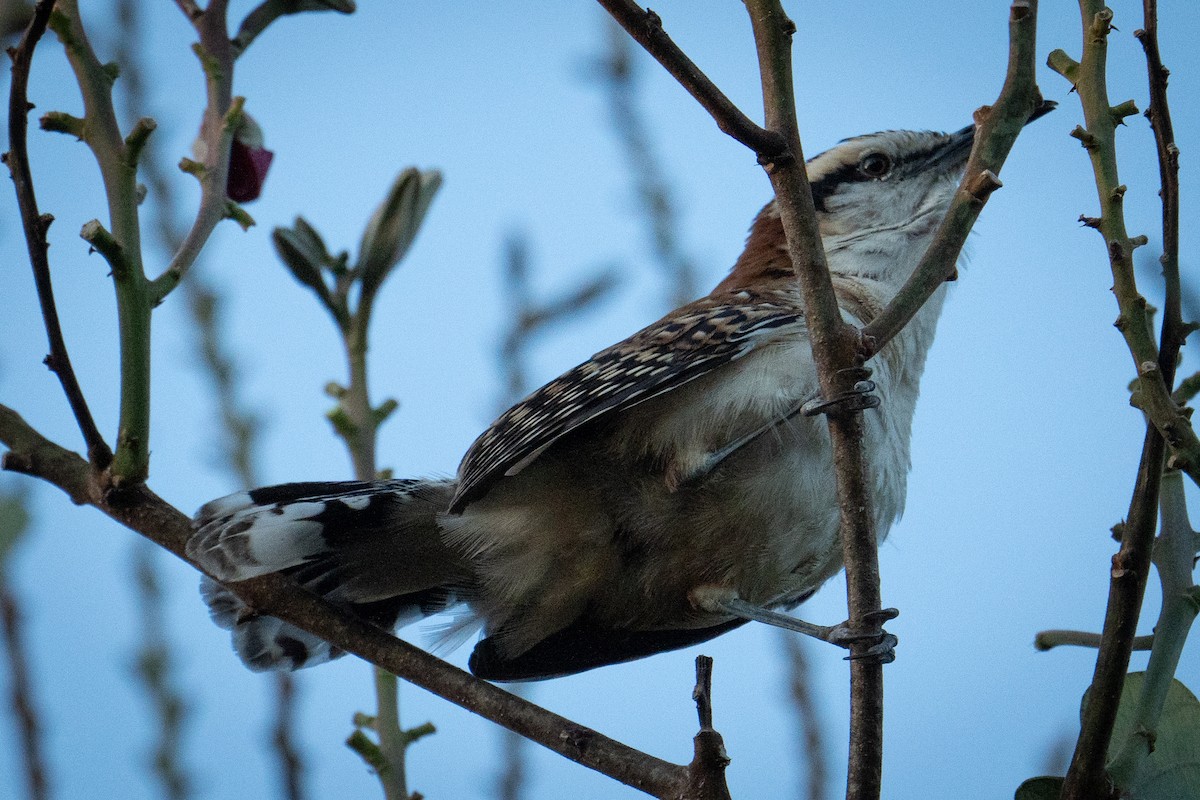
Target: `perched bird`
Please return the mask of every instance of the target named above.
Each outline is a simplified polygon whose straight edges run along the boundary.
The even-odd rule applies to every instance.
[[[277,572],[386,628],[450,608],[464,608],[455,628],[483,627],[469,665],[478,676],[499,681],[553,677],[687,646],[799,604],[842,567],[838,509],[827,424],[799,411],[820,395],[804,314],[774,202],[755,218],[742,256],[710,294],[671,313],[558,377],[509,409],[473,443],[453,479],[291,483],[234,494],[201,507],[186,552],[221,583]],[[849,139],[807,163],[820,230],[843,316],[854,325],[865,325],[895,295],[930,243],[959,181],[973,141],[973,127],[952,133],[888,131]],[[864,413],[867,466],[879,539],[903,511],[911,429],[919,382],[945,296],[944,285],[870,363],[880,406]],[[206,577],[202,589],[216,622],[232,630],[236,652],[252,669],[296,669],[341,655],[333,646],[285,622],[252,613],[233,593]]]

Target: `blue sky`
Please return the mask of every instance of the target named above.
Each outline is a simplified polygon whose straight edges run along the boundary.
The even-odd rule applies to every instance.
[[[539,290],[551,295],[614,263],[624,278],[615,300],[563,328],[536,349],[535,377],[545,381],[667,310],[600,90],[586,75],[605,42],[604,13],[592,3],[449,4],[367,2],[354,16],[306,15],[277,23],[239,63],[236,85],[277,156],[249,234],[223,224],[200,266],[228,295],[227,336],[236,346],[248,403],[266,419],[261,471],[266,482],[350,477],[348,461],[324,420],[326,382],[344,377],[338,343],[327,318],[276,262],[267,235],[301,213],[337,248],[356,248],[364,223],[395,174],[407,165],[441,169],[446,180],[412,252],[379,299],[372,336],[373,391],[402,403],[380,437],[380,462],[400,475],[445,475],[494,414],[500,390],[496,354],[506,316],[499,284],[503,241],[515,230],[529,236]],[[1075,221],[1097,209],[1087,161],[1069,131],[1082,117],[1063,79],[1042,67],[1040,86],[1061,107],[1022,135],[969,245],[970,256],[944,312],[918,404],[907,512],[881,550],[884,604],[900,607],[898,660],[887,668],[886,796],[1007,797],[1023,778],[1041,772],[1045,749],[1076,726],[1078,700],[1092,673],[1090,651],[1034,652],[1033,633],[1049,627],[1100,628],[1106,595],[1111,528],[1126,512],[1143,426],[1125,393],[1133,365],[1112,323],[1117,313],[1101,239]],[[36,528],[15,558],[13,585],[23,599],[57,796],[156,796],[139,759],[153,735],[145,705],[127,674],[137,626],[129,558],[136,536],[47,488],[31,486]],[[797,107],[809,156],[848,136],[888,128],[956,130],[1000,89],[1007,47],[1006,4],[821,2],[788,6],[796,22]],[[536,686],[538,703],[662,758],[688,760],[696,721],[690,694],[695,653],[715,656],[715,715],[732,759],[729,778],[735,797],[788,797],[798,782],[778,633],[752,625],[702,647]],[[164,555],[169,632],[192,705],[185,756],[200,798],[272,796],[273,768],[261,746],[267,715],[264,680],[242,669],[199,601],[194,571]],[[752,154],[726,136],[671,79],[644,58],[642,107],[674,186],[685,247],[711,286],[732,263],[770,188]],[[31,151],[42,209],[55,215],[50,251],[67,342],[95,414],[110,438],[116,425],[115,315],[105,266],[76,236],[84,221],[107,216],[87,149],[67,137],[33,132]],[[186,512],[235,487],[216,463],[214,410],[198,371],[181,298],[173,295],[155,316],[152,488]],[[0,281],[5,335],[0,350],[0,399],[64,446],[81,445],[57,385],[41,364],[45,345],[11,193],[0,193]],[[342,745],[352,712],[372,707],[368,667],[346,659],[301,675],[301,729],[314,797],[376,796],[372,777]],[[410,784],[430,798],[489,798],[498,739],[493,727],[418,689],[403,689],[405,722],[434,721],[440,731],[411,750]],[[761,114],[753,44],[740,3],[664,1],[653,6],[679,44],[752,118]],[[190,29],[172,3],[145,8],[156,136],[172,161],[188,152],[203,101]],[[1185,221],[1200,130],[1196,16],[1182,4],[1163,4],[1162,33],[1183,167]],[[1129,229],[1159,243],[1156,171],[1148,125],[1136,116],[1120,137]],[[809,647],[828,737],[835,794],[842,790],[846,720],[846,666],[833,648]],[[1146,103],[1137,3],[1116,4],[1111,97]],[[641,796],[538,751],[530,798]],[[40,110],[81,111],[60,47],[49,39],[39,51],[30,96]],[[1079,54],[1079,15],[1071,3],[1043,5],[1038,60],[1055,47]],[[838,577],[804,607],[805,617],[827,623],[845,618],[844,591]],[[87,5],[93,43],[111,57],[115,22],[104,3]],[[1200,689],[1200,656],[1192,646],[1178,676]],[[14,747],[0,747],[0,786],[13,786]],[[199,195],[189,177],[176,177],[185,208]],[[1184,265],[1193,264],[1197,232],[1184,228]],[[1141,631],[1149,631],[1157,605],[1153,579]],[[151,272],[166,260],[149,250]],[[402,635],[424,642],[418,625]]]

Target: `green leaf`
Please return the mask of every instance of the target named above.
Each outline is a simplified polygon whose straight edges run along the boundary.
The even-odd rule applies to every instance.
[[[301,217],[297,217],[293,228],[278,227],[272,231],[272,240],[278,255],[288,269],[299,282],[311,288],[323,299],[328,299],[328,290],[321,273],[322,268],[330,264],[332,260],[319,233]]]
[[[1175,800],[1200,797],[1200,702],[1179,680],[1172,680],[1154,739],[1153,750],[1142,763],[1129,788],[1131,800]],[[1127,674],[1112,740],[1114,750],[1131,734],[1145,673]]]
[[[397,177],[383,202],[373,214],[364,232],[359,251],[358,268],[361,272],[364,293],[370,294],[375,292],[396,264],[402,260],[413,242],[433,198],[442,183],[441,174],[436,171],[422,171],[408,167]]]
[[[1063,777],[1043,776],[1028,779],[1019,786],[1014,796],[1014,800],[1059,800],[1064,781]]]

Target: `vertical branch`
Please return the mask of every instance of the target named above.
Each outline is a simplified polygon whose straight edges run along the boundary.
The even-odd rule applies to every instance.
[[[152,305],[142,261],[136,178],[137,152],[132,140],[128,144],[121,135],[112,102],[113,75],[100,63],[85,33],[76,0],[58,0],[50,25],[62,42],[82,94],[85,116],[80,131],[100,169],[107,201],[111,232],[94,220],[85,225],[80,235],[109,261],[117,300],[120,347],[120,393],[118,433],[111,471],[113,486],[132,485],[144,481],[148,473],[150,416],[150,320]]]
[[[1168,388],[1173,385],[1179,350],[1192,329],[1182,321],[1182,292],[1179,269],[1179,150],[1175,142],[1167,93],[1169,72],[1161,60],[1158,37],[1157,0],[1143,0],[1144,25],[1134,34],[1142,44],[1147,64],[1150,104],[1145,113],[1154,132],[1160,176],[1160,194],[1162,210],[1162,236],[1163,252],[1160,259],[1165,285],[1159,360],[1159,365]]]
[[[805,797],[809,800],[824,800],[827,795],[827,769],[825,755],[825,740],[819,707],[813,689],[813,683],[804,640],[800,637],[788,634],[779,637],[784,646],[789,670],[789,691],[800,727],[799,760],[807,763]]]
[[[53,217],[39,213],[27,151],[28,110],[32,107],[28,101],[27,90],[34,51],[46,29],[55,4],[51,0],[40,0],[19,45],[9,51],[13,63],[10,89],[8,127],[10,149],[2,158],[9,168],[16,192],[21,219],[50,350],[45,363],[58,377],[84,439],[89,460],[98,470],[107,467],[112,457],[111,451],[98,430],[76,378],[63,337],[53,293],[47,250],[46,234]]]
[[[7,579],[8,568],[13,546],[24,533],[28,525],[29,519],[23,494],[0,495],[0,628],[10,681],[9,693],[13,716],[18,728],[17,737],[23,757],[25,783],[28,800],[47,800],[49,791],[39,718],[34,705],[28,654],[25,646],[19,602]]]
[[[1133,401],[1148,414],[1148,421],[1137,479],[1126,522],[1120,528],[1120,547],[1113,559],[1105,621],[1087,705],[1083,710],[1081,729],[1062,792],[1064,800],[1113,797],[1115,790],[1105,769],[1108,751],[1150,567],[1165,451],[1164,433],[1170,436],[1173,444],[1192,430],[1170,400],[1167,373],[1160,366],[1160,353],[1152,338],[1145,300],[1137,291],[1132,262],[1132,249],[1145,242],[1145,237],[1129,237],[1124,224],[1123,205],[1125,187],[1119,183],[1114,132],[1123,118],[1137,111],[1131,102],[1110,106],[1106,83],[1107,39],[1112,27],[1112,12],[1098,0],[1079,0],[1084,45],[1080,63],[1058,49],[1049,56],[1049,65],[1070,81],[1079,94],[1087,126],[1071,133],[1086,148],[1092,164],[1102,216],[1084,221],[1103,235],[1113,278],[1113,290],[1120,308],[1119,327],[1133,356],[1140,377]],[[1185,464],[1193,475],[1197,464]]]
[[[764,166],[773,186],[793,266],[801,291],[813,355],[824,397],[841,396],[862,361],[858,332],[842,320],[816,223],[816,213],[805,168],[795,112],[790,53],[791,36],[795,29],[777,0],[747,0],[759,57],[767,129],[783,137],[788,147],[788,155],[767,161]],[[861,414],[827,414],[834,460],[850,621],[856,629],[878,633],[881,598],[876,535],[865,467]],[[875,659],[860,658],[851,660],[850,741],[846,798],[878,798],[881,790],[883,735],[883,664]]]
[[[133,555],[139,617],[138,633],[141,641],[134,670],[151,698],[159,723],[157,740],[151,761],[152,768],[163,789],[164,796],[172,800],[183,800],[190,795],[190,781],[180,762],[183,720],[187,710],[187,704],[172,679],[175,665],[169,646],[163,610],[162,590],[156,560],[160,551],[151,542],[135,541]]]

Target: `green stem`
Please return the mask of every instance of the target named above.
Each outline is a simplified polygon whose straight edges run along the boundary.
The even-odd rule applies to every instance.
[[[121,381],[118,435],[110,479],[117,486],[141,483],[148,474],[150,418],[150,317],[152,306],[142,264],[135,160],[130,158],[118,125],[112,101],[113,74],[99,62],[84,32],[76,0],[60,0],[50,23],[63,44],[80,87],[85,109],[84,139],[94,155],[101,172],[109,211],[111,234],[118,245],[120,256],[112,271],[118,309]]]
[[[1187,637],[1199,610],[1192,575],[1195,553],[1195,534],[1188,520],[1182,477],[1177,471],[1163,476],[1160,496],[1162,531],[1154,549],[1154,562],[1158,569],[1163,597],[1150,656],[1141,690],[1134,724],[1108,768],[1110,777],[1117,787],[1128,788],[1145,759],[1153,750],[1153,740],[1169,689],[1172,684]]]
[[[356,479],[365,481],[375,480],[377,476],[376,441],[379,421],[370,404],[367,363],[368,331],[374,294],[363,296],[346,326],[341,329],[349,370],[349,385],[339,400],[341,409],[349,423],[349,428],[341,430],[350,455]],[[378,748],[385,762],[377,771],[386,800],[408,800],[405,761],[408,740],[400,724],[398,682],[394,675],[376,667],[373,671],[377,706],[375,727],[379,739]]]

